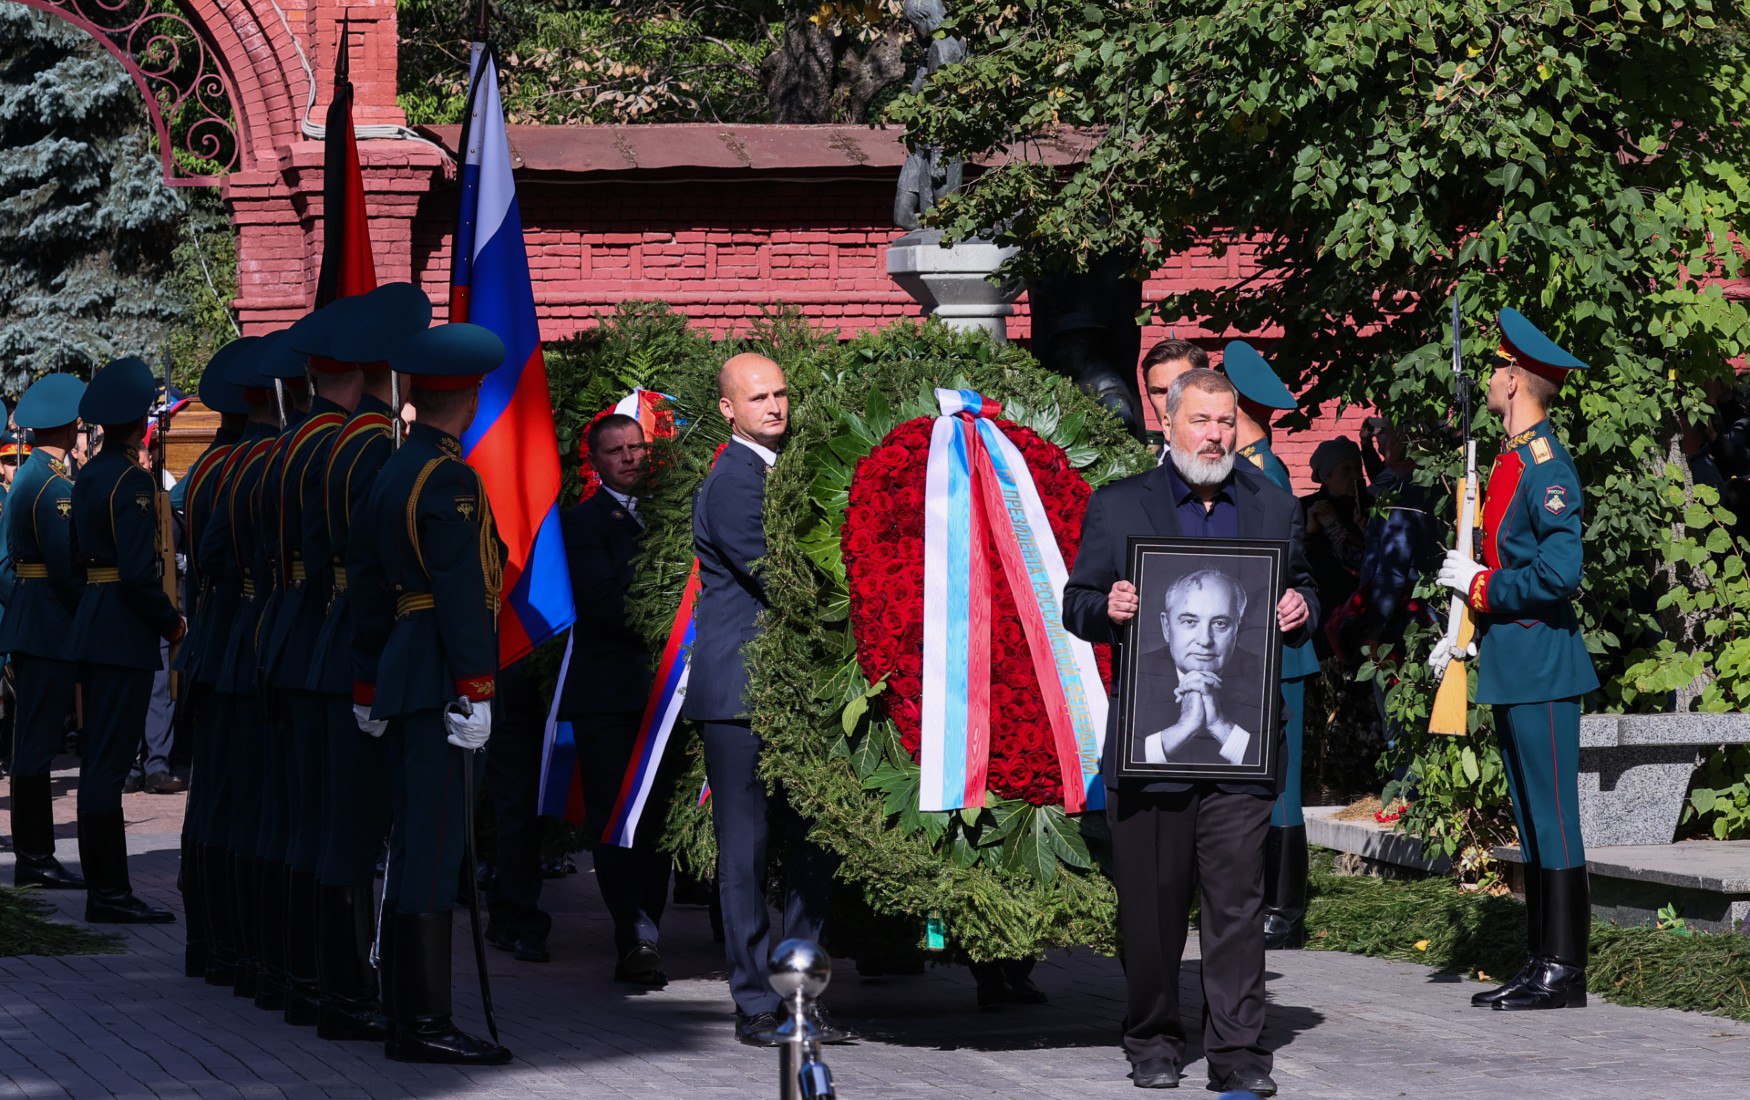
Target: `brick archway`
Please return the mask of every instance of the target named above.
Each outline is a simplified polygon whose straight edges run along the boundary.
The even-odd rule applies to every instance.
[[[237,313],[246,333],[288,324],[310,307],[319,261],[322,206],[322,146],[306,123],[321,125],[344,18],[349,29],[349,57],[357,126],[405,126],[405,117],[396,103],[397,34],[394,0],[174,0],[174,12],[152,11],[146,0],[16,0],[62,18],[91,36],[123,64],[142,94],[164,150],[166,182],[175,185],[218,184],[239,235]],[[410,136],[408,140],[363,140],[360,147],[380,279],[410,278],[412,222],[417,203],[448,159],[438,148]],[[169,146],[190,140],[167,124],[159,101],[178,103],[197,90],[155,77],[148,56],[161,21],[168,21],[185,42],[197,40],[201,55],[185,64],[208,82],[203,94],[223,108],[231,143],[220,174],[202,177],[178,173]]]

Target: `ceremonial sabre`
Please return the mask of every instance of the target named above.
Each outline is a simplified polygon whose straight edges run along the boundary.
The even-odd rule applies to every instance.
[[[493,1011],[480,911],[475,826],[474,749],[458,748],[461,753],[465,792],[463,801],[465,866],[469,885],[469,908],[473,942],[485,1019],[492,1039],[496,1044],[499,1040]],[[465,716],[472,717],[473,703],[465,697],[450,705]]]
[[[1453,644],[1431,708],[1429,726],[1430,733],[1463,737],[1468,731],[1468,675],[1465,656],[1475,637],[1475,624],[1466,596],[1456,593],[1451,600],[1447,637]],[[1468,558],[1474,557],[1474,528],[1479,495],[1476,465],[1476,446],[1471,434],[1472,411],[1470,383],[1463,371],[1460,298],[1455,285],[1452,303],[1452,358],[1456,403],[1465,451],[1465,475],[1458,502],[1456,551]]]

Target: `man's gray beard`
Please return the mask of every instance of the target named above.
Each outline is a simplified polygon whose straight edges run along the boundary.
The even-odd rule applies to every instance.
[[[1196,455],[1183,452],[1176,448],[1169,448],[1168,452],[1176,470],[1190,487],[1206,487],[1220,484],[1226,480],[1233,470],[1235,456],[1233,452],[1227,452],[1222,458],[1214,460],[1204,459]]]

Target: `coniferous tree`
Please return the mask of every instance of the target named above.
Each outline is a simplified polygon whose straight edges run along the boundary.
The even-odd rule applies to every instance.
[[[167,284],[186,200],[163,183],[139,91],[122,67],[88,36],[59,18],[21,5],[0,4],[0,389],[16,395],[36,376],[58,369],[86,374],[115,356],[137,354],[155,364],[181,300]]]

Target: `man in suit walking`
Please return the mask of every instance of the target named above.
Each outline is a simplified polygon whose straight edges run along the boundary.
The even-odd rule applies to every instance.
[[[586,815],[585,831],[594,853],[595,876],[614,924],[617,981],[654,987],[667,984],[656,945],[672,866],[669,856],[656,847],[658,824],[666,817],[666,805],[648,805],[633,849],[608,844],[603,837],[633,754],[653,675],[648,646],[627,621],[625,601],[634,577],[632,565],[642,534],[634,490],[645,469],[646,444],[641,426],[631,416],[611,414],[593,424],[587,438],[590,460],[602,483],[594,495],[563,513],[562,524],[578,618],[571,666],[561,694],[560,714],[576,727]]]
[[[1128,1008],[1122,1041],[1137,1087],[1176,1087],[1186,1039],[1178,1002],[1178,980],[1197,868],[1220,868],[1203,876],[1200,935],[1207,1020],[1204,1041],[1211,1082],[1222,1089],[1274,1095],[1270,1056],[1260,1043],[1264,1021],[1263,850],[1275,785],[1253,782],[1118,781],[1116,732],[1109,729],[1102,769],[1106,785],[1125,960]],[[1170,459],[1154,469],[1101,488],[1089,499],[1080,548],[1064,597],[1064,623],[1075,634],[1093,643],[1117,643],[1141,608],[1128,569],[1128,536],[1279,539],[1289,544],[1284,590],[1275,602],[1278,625],[1291,640],[1315,614],[1316,599],[1301,543],[1302,528],[1296,501],[1245,464],[1235,465],[1237,398],[1231,382],[1213,371],[1197,368],[1174,380],[1166,402]],[[1114,681],[1114,723],[1121,684]]]
[[[747,685],[743,651],[759,635],[758,615],[768,604],[760,564],[766,553],[763,519],[765,481],[788,426],[788,390],[782,370],[767,357],[749,353],[731,357],[719,372],[720,412],[730,424],[732,437],[694,499],[693,530],[701,583],[695,614],[696,631],[688,690],[682,716],[701,723],[718,850],[718,880],[738,1040],[753,1045],[773,1045],[780,1000],[767,981],[768,916],[765,898],[768,838],[774,829],[787,837],[784,937],[820,941],[829,902],[833,857],[806,838],[806,825],[778,791],[769,791],[758,769],[762,743],[751,725],[743,696]],[[851,1035],[819,1018],[824,1041],[843,1041]]]

